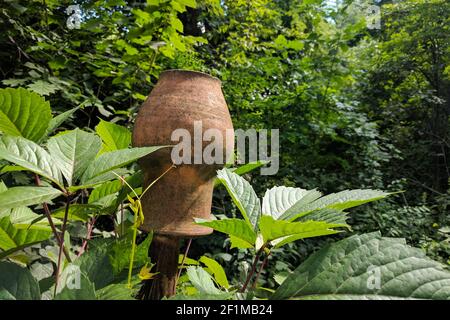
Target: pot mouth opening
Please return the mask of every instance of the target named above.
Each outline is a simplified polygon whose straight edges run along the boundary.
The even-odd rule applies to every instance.
[[[218,78],[209,74],[204,72],[191,70],[187,69],[170,69],[163,71],[160,73],[160,77],[161,76],[165,74],[178,73],[187,75],[193,77],[204,77],[218,82],[221,83],[221,80]]]

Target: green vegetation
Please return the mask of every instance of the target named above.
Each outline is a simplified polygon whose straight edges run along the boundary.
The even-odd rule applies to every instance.
[[[373,2],[344,0],[335,5],[319,0],[147,0],[135,1],[19,0],[0,3],[0,252],[0,299],[135,299],[143,281],[155,277],[147,253],[153,236],[137,230],[141,222],[142,175],[136,160],[163,147],[131,148],[131,129],[138,109],[157,81],[161,70],[186,69],[206,72],[220,78],[235,128],[280,129],[280,170],[273,176],[257,175],[263,161],[217,171],[212,210],[216,220],[195,222],[217,230],[213,235],[193,240],[188,256],[180,256],[180,272],[175,299],[381,299],[411,298],[444,299],[450,298],[450,163],[450,2],[443,0],[376,1],[381,10],[380,29],[368,28],[364,8]],[[80,29],[69,29],[67,7],[78,3],[82,12]]]

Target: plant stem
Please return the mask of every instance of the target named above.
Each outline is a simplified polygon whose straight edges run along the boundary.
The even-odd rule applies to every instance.
[[[80,257],[84,252],[86,248],[88,241],[89,240],[90,240],[94,227],[96,219],[94,216],[88,223],[87,237],[83,241],[83,243],[81,248],[77,256]]]
[[[135,213],[135,222],[133,228],[132,246],[131,251],[130,259],[128,276],[128,280],[127,284],[130,289],[131,287],[131,282],[132,272],[135,254],[136,246],[136,242],[138,225],[137,222],[139,217],[138,213]],[[140,200],[135,200],[138,201]]]
[[[56,279],[55,284],[54,295],[56,295],[58,285],[59,281],[59,276],[61,268],[61,266],[64,244],[64,236],[65,234],[68,217],[68,215],[71,199],[70,195],[68,195],[66,202],[64,217],[61,232],[61,242],[59,250],[58,259],[57,269],[56,272]]]
[[[262,271],[266,265],[268,261],[268,259],[271,254],[270,250],[269,252],[264,259],[260,267],[253,283],[252,288],[256,288],[257,282],[259,278]]]
[[[261,255],[263,251],[266,246],[266,244],[264,244],[258,251],[254,259],[250,273],[249,273],[245,282],[243,286],[240,290],[241,293],[245,292],[251,279],[253,275],[256,270],[257,264]]]
[[[184,265],[185,260],[187,256],[192,242],[192,238],[189,238],[187,246],[182,260],[181,265],[179,269],[179,271],[176,279],[175,286],[176,287],[178,280],[181,275],[182,270]]]
[[[57,241],[58,245],[63,247],[63,251],[66,258],[70,263],[71,261],[70,256],[68,251],[67,250],[64,246],[59,235],[55,225],[51,216],[51,213],[49,209],[48,204],[44,202],[45,203],[42,203],[44,211],[45,214],[50,226],[53,233]],[[35,181],[37,186],[41,186],[41,182],[39,177],[36,173],[35,176]]]

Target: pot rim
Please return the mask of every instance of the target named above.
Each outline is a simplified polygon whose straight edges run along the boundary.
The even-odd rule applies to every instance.
[[[222,83],[220,79],[216,77],[204,72],[186,69],[169,69],[161,72],[160,75],[161,77],[163,74],[176,73],[180,73],[189,74],[193,76],[199,76],[208,78],[220,82],[218,83]]]

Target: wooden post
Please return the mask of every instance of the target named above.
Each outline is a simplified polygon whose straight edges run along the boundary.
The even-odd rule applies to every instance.
[[[155,269],[151,272],[160,272],[154,279],[146,281],[143,285],[139,293],[138,297],[143,300],[160,300],[165,297],[170,297],[175,295],[178,270],[179,246],[180,240],[178,236],[155,234],[152,241],[149,252],[149,257],[151,258],[151,262],[156,264]]]

